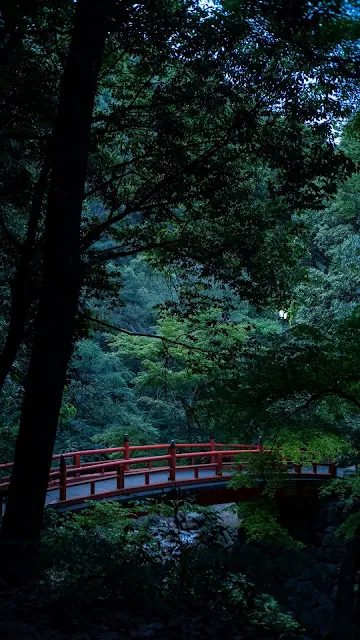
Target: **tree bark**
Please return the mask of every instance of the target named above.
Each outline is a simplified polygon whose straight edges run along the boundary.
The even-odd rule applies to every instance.
[[[348,543],[345,556],[340,571],[338,583],[338,592],[335,604],[335,610],[331,633],[328,640],[341,638],[344,640],[353,640],[355,631],[353,622],[354,592],[354,587],[356,575],[360,567],[360,526],[356,531],[353,539]]]
[[[39,542],[50,468],[68,362],[71,354],[75,316],[84,273],[80,250],[80,226],[94,101],[107,30],[107,10],[109,3],[104,0],[79,0],[76,5],[72,39],[62,81],[57,120],[52,143],[51,170],[44,239],[44,272],[27,379],[7,505],[1,532],[3,568],[5,564],[12,574],[17,569],[24,570],[33,556]]]
[[[4,347],[0,355],[0,393],[11,369],[24,337],[26,324],[30,306],[35,299],[34,292],[34,284],[31,282],[32,278],[32,268],[31,263],[34,253],[37,232],[47,181],[49,169],[49,152],[47,152],[45,159],[41,168],[38,180],[35,187],[29,217],[27,232],[25,241],[21,249],[21,254],[18,269],[11,287],[11,313],[7,337]]]

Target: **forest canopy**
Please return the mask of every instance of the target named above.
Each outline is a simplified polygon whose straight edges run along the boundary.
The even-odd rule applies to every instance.
[[[357,463],[360,440],[360,380],[358,370],[360,350],[360,185],[358,168],[360,159],[360,27],[358,3],[339,0],[262,0],[223,0],[208,4],[194,0],[121,1],[117,0],[6,0],[0,12],[1,98],[0,325],[0,463],[14,461],[1,534],[4,549],[20,541],[39,543],[52,454],[122,446],[126,434],[133,445],[208,441],[212,432],[222,442],[254,442],[260,438],[277,453],[280,446],[298,465],[330,458],[344,466]],[[34,500],[24,505],[23,486],[31,484]]]

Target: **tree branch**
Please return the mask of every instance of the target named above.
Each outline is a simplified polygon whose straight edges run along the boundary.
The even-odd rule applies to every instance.
[[[190,350],[194,350],[199,351],[203,353],[211,353],[211,351],[202,349],[203,348],[198,347],[174,340],[161,336],[153,334],[136,332],[132,332],[113,325],[104,321],[102,321],[78,310],[78,315],[91,322],[93,322],[110,330],[127,335],[133,337],[143,337],[155,339],[160,340],[164,343],[169,344],[176,346],[181,346]]]
[[[10,243],[17,251],[21,251],[22,250],[22,246],[21,242],[19,242],[15,236],[7,226],[4,220],[3,214],[1,212],[0,217],[0,227],[4,234],[7,239]]]
[[[135,247],[126,249],[126,247],[119,246],[101,250],[97,251],[92,251],[87,254],[91,259],[91,263],[101,262],[112,258],[116,258],[132,256],[151,250],[163,248],[170,248],[175,251],[177,243],[176,241],[163,241],[165,242],[151,243],[148,245]]]
[[[163,189],[171,184],[176,184],[179,178],[184,175],[190,175],[201,162],[212,157],[217,152],[226,146],[231,140],[233,132],[233,126],[229,130],[218,143],[213,145],[188,163],[188,164],[175,173],[166,176],[151,189],[136,201],[136,193],[131,210],[126,213],[140,211],[142,207],[147,201],[160,193]],[[97,226],[84,236],[82,246],[84,250],[100,238],[101,234],[110,226],[122,220],[126,216],[122,213],[117,216],[115,216],[109,221],[105,221]],[[114,177],[108,181],[109,184],[114,181]]]
[[[335,395],[344,399],[353,404],[360,409],[360,401],[352,394],[341,390],[336,387],[324,390],[323,390],[311,396],[309,400],[301,407],[300,406],[299,411],[304,410],[308,408],[318,400],[327,395]]]

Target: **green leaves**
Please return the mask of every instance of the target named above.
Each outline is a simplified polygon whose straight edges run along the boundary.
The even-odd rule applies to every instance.
[[[267,509],[265,504],[259,504],[255,501],[252,503],[244,503],[239,507],[239,511],[243,517],[240,526],[245,532],[249,540],[260,542],[264,542],[280,548],[299,550],[304,548],[304,544],[293,539],[287,531],[277,522],[276,517]]]

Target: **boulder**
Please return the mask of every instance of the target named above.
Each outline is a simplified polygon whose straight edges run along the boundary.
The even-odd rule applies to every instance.
[[[333,525],[340,524],[342,517],[342,510],[343,506],[339,502],[336,502],[325,505],[322,510],[321,515],[322,522],[326,525]]]
[[[338,591],[338,586],[337,584],[331,589],[330,594],[330,599],[334,602],[335,602],[337,597]]]
[[[301,596],[305,599],[310,600],[312,596],[312,594],[314,590],[314,585],[312,581],[306,581],[302,582],[299,582],[297,586],[296,593]]]
[[[195,512],[185,513],[187,514],[179,513],[178,516],[178,524],[180,529],[188,531],[200,529],[203,524],[205,520],[205,516],[201,513]]]

